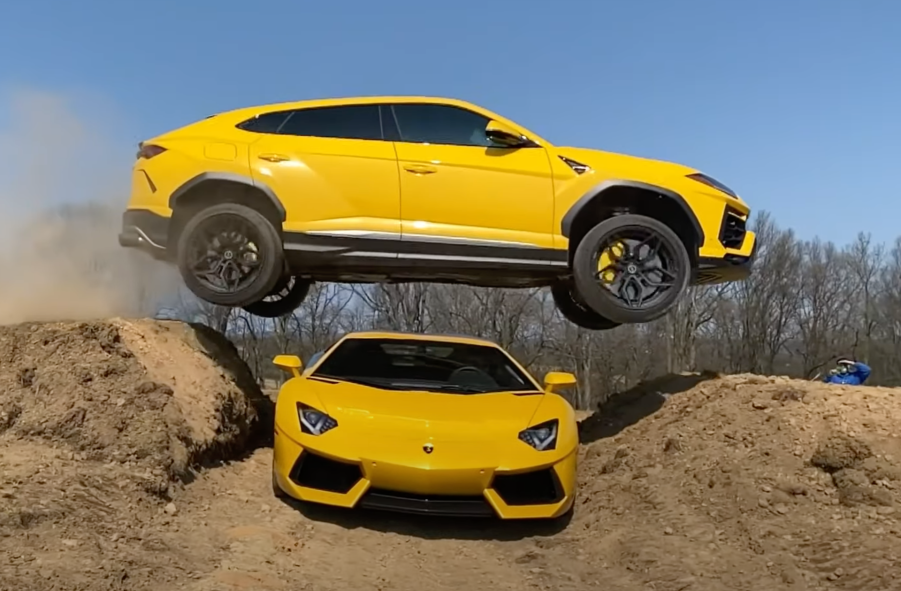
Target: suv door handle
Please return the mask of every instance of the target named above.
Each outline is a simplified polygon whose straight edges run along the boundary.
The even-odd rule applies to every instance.
[[[409,165],[404,165],[404,169],[409,172],[415,174],[431,174],[437,172],[437,167],[421,164],[407,164]]]
[[[290,158],[286,156],[280,154],[270,153],[263,154],[259,154],[257,158],[271,162],[281,162],[289,160]]]

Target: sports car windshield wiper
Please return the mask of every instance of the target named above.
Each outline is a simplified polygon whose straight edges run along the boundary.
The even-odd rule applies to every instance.
[[[356,377],[325,375],[327,374],[315,374],[310,377],[358,384],[370,387],[393,390],[404,389],[395,386],[382,380],[377,379]]]
[[[422,389],[428,390],[447,391],[469,393],[476,393],[480,394],[493,392],[490,390],[486,391],[485,389],[472,386],[449,384],[440,384],[436,385],[430,385]]]

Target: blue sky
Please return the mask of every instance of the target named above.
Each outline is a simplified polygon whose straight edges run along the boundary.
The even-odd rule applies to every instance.
[[[0,10],[0,86],[6,98],[24,87],[64,98],[91,129],[101,130],[116,156],[101,162],[128,169],[137,141],[220,110],[259,103],[357,94],[424,94],[462,97],[504,114],[558,144],[591,147],[680,162],[697,167],[734,187],[756,209],[766,209],[804,238],[819,236],[844,244],[862,230],[885,242],[900,234],[901,196],[895,181],[901,160],[901,3],[890,0],[569,0],[341,1],[155,0],[148,2],[113,0],[10,0]],[[0,112],[0,133],[20,116],[5,105]]]

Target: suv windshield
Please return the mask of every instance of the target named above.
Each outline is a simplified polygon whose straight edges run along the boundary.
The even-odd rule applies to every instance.
[[[311,377],[328,378],[358,383],[379,388],[395,390],[422,390],[466,394],[476,394],[496,392],[536,392],[536,384],[497,347],[465,343],[441,341],[362,338],[346,340],[327,356]]]

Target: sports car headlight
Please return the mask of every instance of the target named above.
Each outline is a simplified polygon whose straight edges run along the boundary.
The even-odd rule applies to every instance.
[[[330,430],[338,426],[337,421],[325,413],[297,402],[297,410],[302,432],[308,434],[316,436],[321,435]]]
[[[519,433],[519,439],[539,451],[555,450],[559,423],[557,419],[548,421],[524,430]]]

